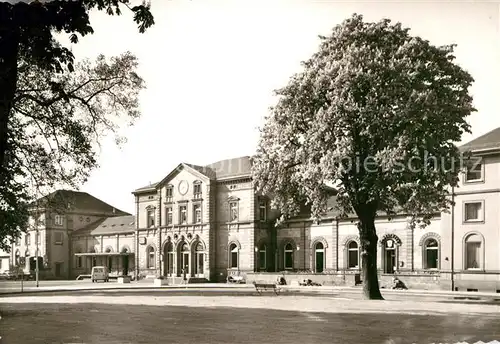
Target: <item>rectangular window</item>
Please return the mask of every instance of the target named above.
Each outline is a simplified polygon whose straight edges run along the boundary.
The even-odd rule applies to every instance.
[[[166,190],[166,202],[172,202],[173,200],[173,188],[171,187],[167,187]]]
[[[464,204],[464,221],[467,222],[477,222],[482,221],[484,220],[483,215],[483,202],[468,202]]]
[[[63,226],[64,217],[61,215],[55,215],[54,222],[55,225],[58,226]]]
[[[477,158],[472,158],[470,163],[466,170],[465,177],[465,182],[471,182],[482,181],[483,179],[483,166],[484,166],[480,157],[475,157]]]
[[[147,210],[147,226],[148,228],[156,226],[155,225],[155,213],[154,209],[151,209]]]
[[[229,206],[230,210],[230,221],[237,221],[238,219],[238,203],[236,202],[230,202]]]
[[[262,199],[259,203],[259,218],[261,222],[263,222],[267,221],[267,202],[263,200]]]
[[[40,233],[38,232],[36,232],[35,237],[35,245],[41,244],[40,243]]]
[[[54,232],[54,244],[58,245],[62,245],[63,243],[63,233],[61,232]]]
[[[193,207],[193,211],[194,221],[192,222],[197,223],[201,223],[202,221],[201,209],[201,205],[199,204],[195,204]]]
[[[194,184],[193,189],[194,198],[197,199],[201,198],[202,197],[201,184],[197,183],[199,184]]]
[[[179,223],[182,224],[186,224],[187,222],[187,206],[184,205],[179,207]]]
[[[15,241],[15,245],[18,246],[19,246],[21,241],[20,237],[16,237]]]
[[[31,244],[30,235],[28,232],[25,237],[25,242],[26,246],[29,246]]]
[[[172,225],[173,221],[173,214],[172,209],[171,207],[167,207],[166,210],[166,224],[168,225]]]

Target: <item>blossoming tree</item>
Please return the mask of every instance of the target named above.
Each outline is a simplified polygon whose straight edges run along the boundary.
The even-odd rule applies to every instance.
[[[303,63],[303,70],[293,76],[285,87],[276,91],[278,99],[263,127],[253,166],[254,182],[257,191],[271,195],[284,220],[297,214],[303,202],[310,204],[313,219],[319,220],[326,210],[329,193],[325,185],[334,185],[337,191],[336,207],[340,217],[357,216],[361,248],[361,262],[364,296],[369,299],[382,299],[379,287],[377,271],[377,236],[374,219],[380,215],[393,216],[397,213],[406,214],[411,220],[409,225],[428,225],[433,214],[447,209],[451,203],[448,189],[457,183],[461,157],[455,144],[464,132],[471,132],[465,118],[474,111],[468,89],[474,79],[454,61],[453,46],[434,46],[424,39],[410,35],[409,30],[386,19],[376,22],[365,22],[361,15],[355,14],[333,29],[330,37],[323,37],[318,51],[308,60]]]

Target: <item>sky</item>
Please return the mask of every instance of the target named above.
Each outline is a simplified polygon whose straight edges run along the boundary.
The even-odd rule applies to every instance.
[[[309,58],[318,48],[320,35],[328,35],[333,27],[355,13],[363,14],[366,20],[377,21],[385,17],[411,28],[411,34],[420,36],[436,45],[457,44],[456,61],[476,79],[471,91],[477,111],[469,119],[473,135],[464,135],[463,143],[500,126],[498,111],[498,83],[500,72],[499,4],[483,1],[384,1],[315,1],[243,0],[222,1],[210,0],[151,0],[156,25],[141,35],[126,8],[123,15],[110,17],[101,12],[91,13],[91,22],[96,33],[82,38],[72,49],[77,59],[94,58],[101,53],[111,57],[129,50],[139,58],[139,74],[145,79],[147,87],[140,95],[142,116],[133,127],[123,129],[129,141],[118,148],[110,137],[102,142],[99,159],[100,165],[81,189],[122,210],[134,213],[133,190],[162,179],[181,162],[203,165],[225,159],[254,154],[259,135],[258,129],[274,103],[273,90],[285,86],[290,76],[301,70],[300,62]]]

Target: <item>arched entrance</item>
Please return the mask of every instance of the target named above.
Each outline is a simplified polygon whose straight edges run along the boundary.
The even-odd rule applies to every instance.
[[[318,273],[322,273],[324,269],[324,245],[320,242],[318,242],[315,246],[315,272]]]
[[[185,242],[183,242],[178,245],[178,257],[177,272],[178,276],[182,276],[182,270],[185,269],[187,275],[189,273],[190,269],[190,252],[188,244]]]
[[[110,273],[112,272],[113,266],[113,257],[111,256],[106,256],[108,271]],[[105,250],[105,253],[112,253],[113,251],[111,247],[107,247]]]
[[[380,242],[382,249],[382,256],[383,272],[387,274],[393,274],[398,268],[399,252],[399,248],[402,243],[400,238],[393,234],[386,234]]]
[[[202,243],[201,242],[197,242],[195,246],[194,257],[195,255],[194,267],[194,271],[195,277],[204,277],[204,260],[205,256],[204,247]]]
[[[172,276],[174,271],[174,253],[173,246],[172,242],[168,241],[164,246],[164,267],[163,271],[165,276]]]
[[[122,255],[122,275],[127,276],[129,271],[129,257],[130,249],[129,251],[128,247],[123,247],[121,251]]]

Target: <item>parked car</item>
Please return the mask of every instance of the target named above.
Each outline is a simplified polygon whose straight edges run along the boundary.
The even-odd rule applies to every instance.
[[[103,280],[101,281],[108,282],[109,280],[109,274],[106,266],[94,266],[92,269],[91,274],[91,278],[92,282],[96,282],[99,280]]]
[[[23,279],[24,280],[34,280],[35,278],[33,274],[28,274],[20,273],[13,271],[5,271],[1,273],[0,274],[0,280],[15,280],[15,281]]]

